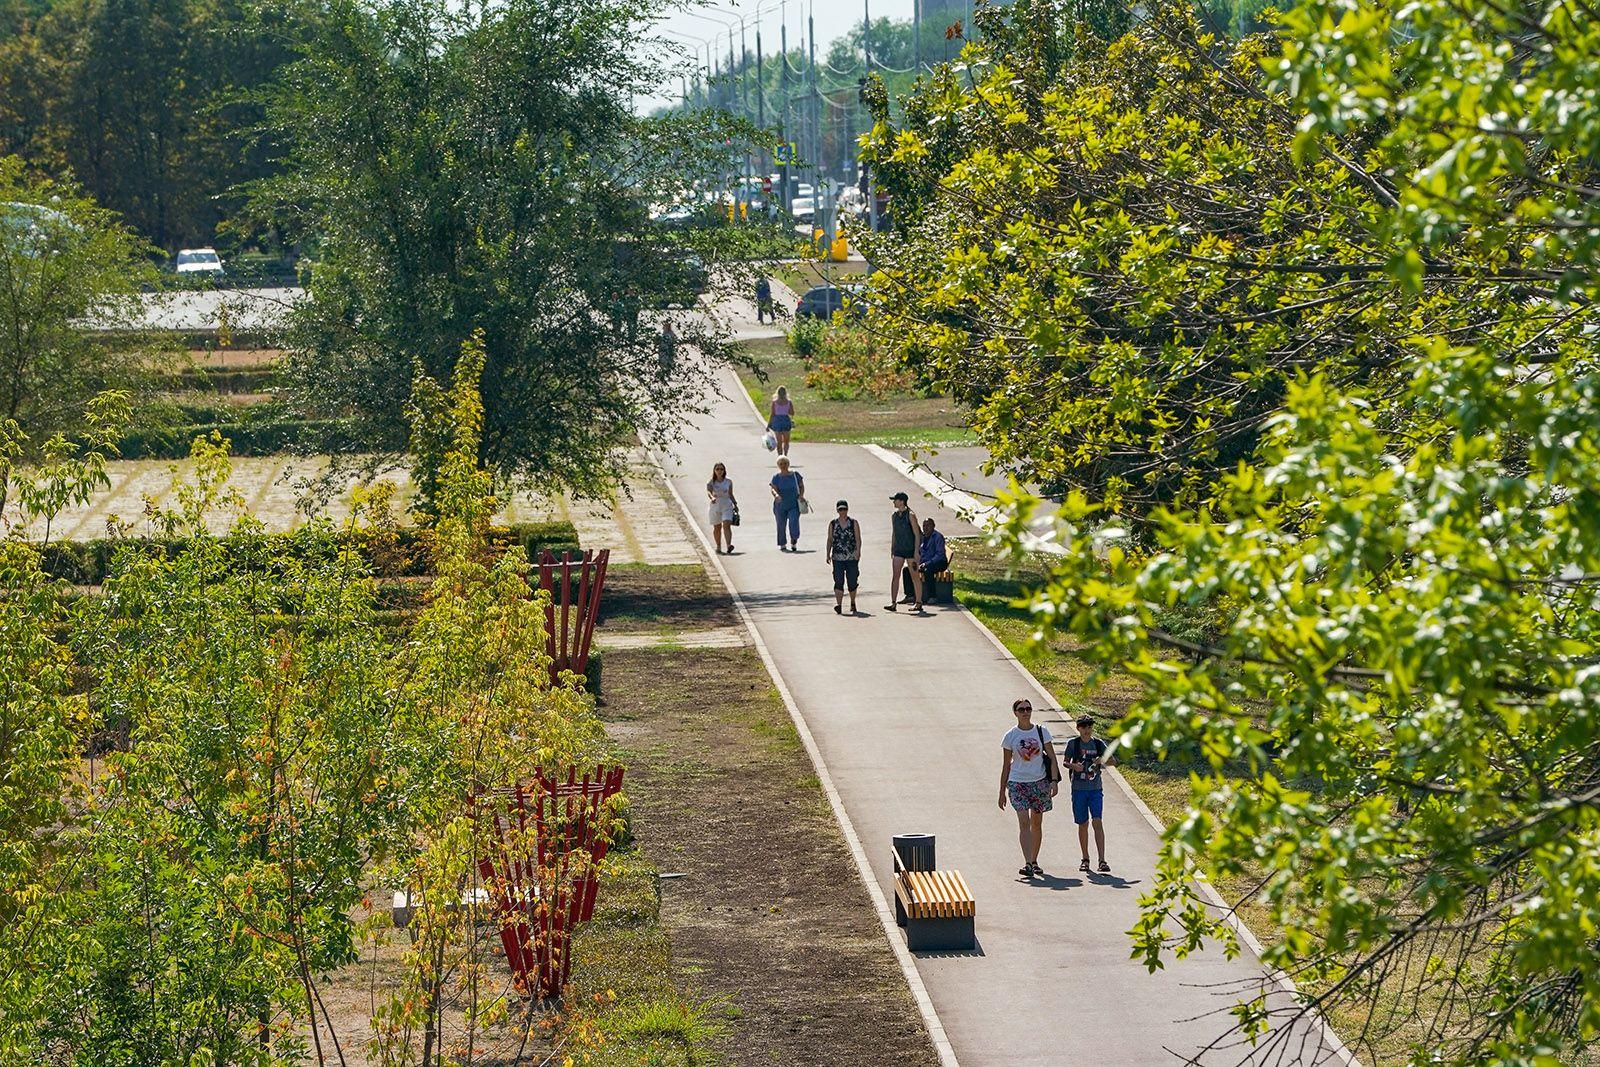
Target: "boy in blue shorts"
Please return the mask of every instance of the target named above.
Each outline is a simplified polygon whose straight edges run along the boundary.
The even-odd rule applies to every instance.
[[[1091,822],[1099,859],[1098,872],[1109,873],[1111,869],[1105,858],[1105,838],[1102,821],[1103,807],[1102,769],[1113,761],[1107,757],[1107,743],[1093,735],[1094,719],[1085,713],[1076,720],[1078,736],[1068,740],[1063,754],[1071,775],[1071,792],[1074,820],[1077,825],[1082,858],[1079,869],[1085,872],[1090,871],[1088,836]]]

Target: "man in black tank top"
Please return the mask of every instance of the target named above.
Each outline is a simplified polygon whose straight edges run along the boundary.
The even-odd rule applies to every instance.
[[[921,527],[915,515],[909,507],[907,493],[897,492],[891,498],[894,510],[891,517],[891,595],[887,610],[893,612],[897,610],[902,571],[910,567],[907,594],[915,590],[915,602],[920,605],[923,601],[921,577],[913,566],[921,540]]]

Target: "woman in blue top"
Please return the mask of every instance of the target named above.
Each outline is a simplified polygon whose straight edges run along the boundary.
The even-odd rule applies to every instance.
[[[799,474],[790,470],[790,460],[785,456],[780,456],[777,461],[779,471],[771,478],[770,487],[773,498],[773,510],[777,526],[777,537],[780,550],[797,551],[801,503],[804,499],[804,481]]]
[[[780,386],[770,405],[768,427],[775,435],[777,444],[776,449],[779,456],[785,456],[789,454],[790,437],[793,426],[794,404],[789,398],[785,387]]]

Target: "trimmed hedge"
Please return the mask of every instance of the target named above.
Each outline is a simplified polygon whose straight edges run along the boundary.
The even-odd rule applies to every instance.
[[[181,459],[189,456],[193,439],[216,432],[230,441],[230,453],[235,456],[262,456],[293,450],[308,452],[339,451],[345,424],[338,420],[300,420],[289,419],[269,422],[218,422],[190,425],[133,433],[125,436],[117,446],[123,459]]]
[[[195,367],[185,367],[168,376],[173,391],[215,392],[222,393],[257,393],[266,392],[276,383],[278,367],[270,365],[229,369]]]
[[[390,534],[367,530],[334,532],[324,537],[297,532],[221,538],[221,543],[243,568],[264,562],[271,567],[293,560],[311,558],[327,550],[327,545],[351,546],[363,556],[378,576],[394,578],[426,577],[432,574],[432,530],[407,526]],[[104,581],[118,551],[135,551],[173,559],[187,542],[178,539],[126,538],[53,542],[42,549],[41,567],[50,576],[79,585],[99,585]],[[519,546],[530,560],[545,547],[576,546],[578,535],[570,522],[555,521],[496,528],[490,531],[490,545],[502,553]]]

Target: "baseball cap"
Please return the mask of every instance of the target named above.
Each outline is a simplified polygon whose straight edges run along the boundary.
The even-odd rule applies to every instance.
[[[848,509],[848,502],[842,499],[837,501],[836,506],[836,510],[841,509]]]
[[[1094,723],[1094,717],[1088,714],[1081,714],[1076,720],[1076,725],[1081,726],[1088,725],[1092,726]]]
[[[908,495],[904,492],[897,492],[890,497],[891,501],[908,501]]]

